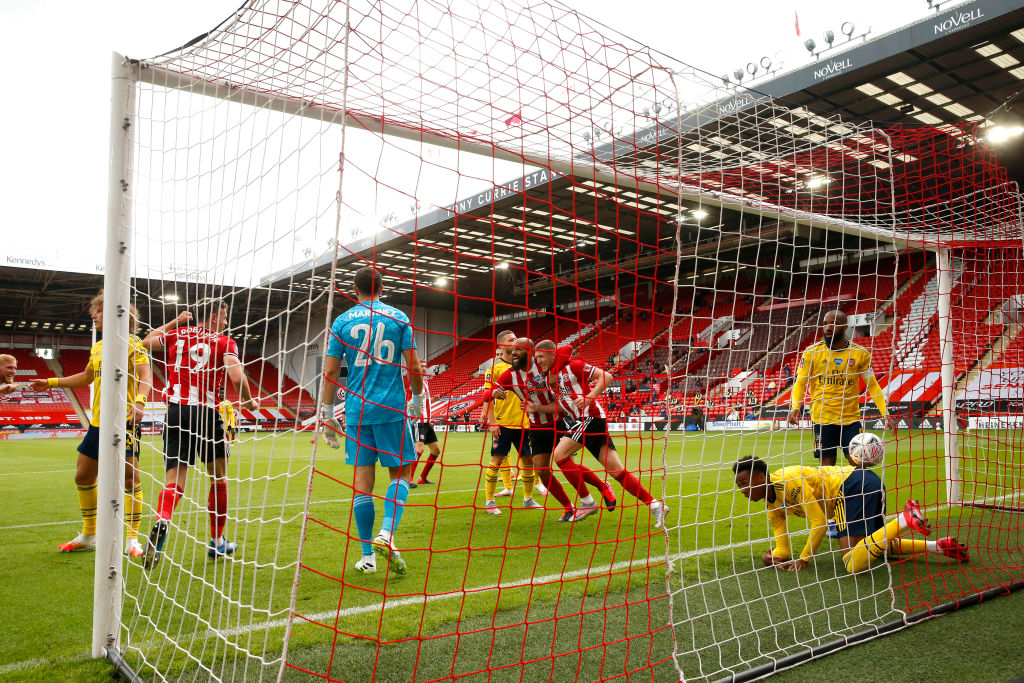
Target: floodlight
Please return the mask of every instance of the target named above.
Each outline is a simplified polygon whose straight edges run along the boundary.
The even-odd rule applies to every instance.
[[[805,48],[810,52],[813,53],[816,47],[816,42],[812,39],[807,39],[804,43]]]

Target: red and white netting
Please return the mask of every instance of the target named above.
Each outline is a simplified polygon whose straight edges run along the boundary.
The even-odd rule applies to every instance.
[[[211,32],[160,58],[135,62],[133,297],[154,325],[199,299],[220,295],[231,303],[231,331],[263,404],[231,457],[229,531],[240,544],[232,563],[206,559],[205,482],[195,473],[158,571],[128,570],[122,642],[127,658],[152,677],[380,680],[612,680],[630,676],[716,678],[755,667],[977,589],[1021,578],[1012,511],[954,506],[958,500],[1020,502],[1011,453],[1020,440],[1019,392],[997,411],[974,401],[975,387],[1019,344],[1020,196],[971,127],[879,126],[782,106],[754,92],[739,91],[555,2],[326,2],[267,0],[249,3]],[[771,540],[763,509],[737,495],[729,466],[740,456],[755,453],[777,466],[813,463],[809,431],[783,430],[798,354],[817,339],[823,310],[845,311],[905,429],[889,439],[884,473],[893,513],[913,494],[972,549],[975,565],[914,558],[848,578],[836,545],[823,545],[814,565],[797,576],[764,569],[759,559]],[[353,572],[361,551],[352,515],[353,473],[340,454],[313,441],[327,327],[352,302],[351,273],[366,264],[382,272],[387,302],[408,313],[429,377],[441,454],[436,483],[411,492],[396,540],[410,566],[402,578]],[[471,427],[486,419],[478,404],[498,331],[565,344],[614,377],[602,401],[624,467],[671,510],[665,528],[588,453],[576,456],[619,496],[618,508],[575,524],[556,524],[561,509],[550,500],[545,511],[519,510],[520,482],[502,516],[487,514],[483,497],[491,439]],[[951,457],[943,446],[938,314],[939,272],[948,261],[958,393],[975,439]],[[145,481],[155,491],[163,484],[158,442]],[[387,485],[381,469],[373,496],[379,518]],[[871,402],[864,396],[865,427],[875,429]],[[954,478],[961,498],[946,499]],[[995,428],[995,412],[1012,414]]]

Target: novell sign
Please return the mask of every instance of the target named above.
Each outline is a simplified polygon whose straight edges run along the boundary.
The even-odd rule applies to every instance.
[[[960,30],[986,17],[980,7],[966,12],[957,12],[934,24],[933,35],[942,35]]]
[[[826,65],[814,70],[813,75],[814,79],[828,78],[848,69],[852,67],[852,61],[848,57],[847,59],[834,61]]]

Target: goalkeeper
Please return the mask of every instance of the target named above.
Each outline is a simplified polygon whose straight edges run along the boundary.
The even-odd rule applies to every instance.
[[[393,542],[409,492],[412,468],[416,460],[415,443],[408,418],[419,418],[423,397],[423,381],[411,323],[403,312],[378,300],[383,285],[380,274],[370,267],[364,267],[355,272],[353,284],[357,304],[337,317],[332,325],[325,361],[322,393],[321,426],[324,439],[333,448],[339,448],[340,426],[334,416],[334,402],[342,355],[347,360],[346,437],[346,463],[354,467],[353,511],[363,555],[353,568],[364,573],[376,572],[375,553],[385,559],[393,573],[405,574],[407,565]],[[377,461],[389,469],[390,479],[384,502],[384,515],[380,532],[373,538],[375,511],[373,496]],[[409,369],[412,398],[407,405],[399,351]]]
[[[967,548],[950,536],[934,541],[912,540],[897,538],[907,529],[926,535],[932,532],[917,500],[907,500],[903,511],[887,522],[884,518],[885,492],[880,478],[873,472],[862,468],[825,466],[821,467],[792,466],[781,468],[769,475],[767,462],[754,456],[745,456],[732,465],[736,487],[751,501],[765,501],[774,536],[774,548],[765,552],[761,559],[764,565],[799,572],[810,565],[825,535],[827,515],[835,515],[839,532],[838,539],[844,565],[849,573],[865,571],[872,561],[888,554],[899,556],[936,552],[965,563],[969,560]],[[792,555],[788,529],[788,516],[806,518],[809,529],[808,540],[797,558]]]

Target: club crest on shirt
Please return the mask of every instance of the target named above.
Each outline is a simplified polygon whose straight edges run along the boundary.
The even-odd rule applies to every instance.
[[[847,364],[851,367],[853,367],[855,362],[853,358],[849,358],[849,359]]]

